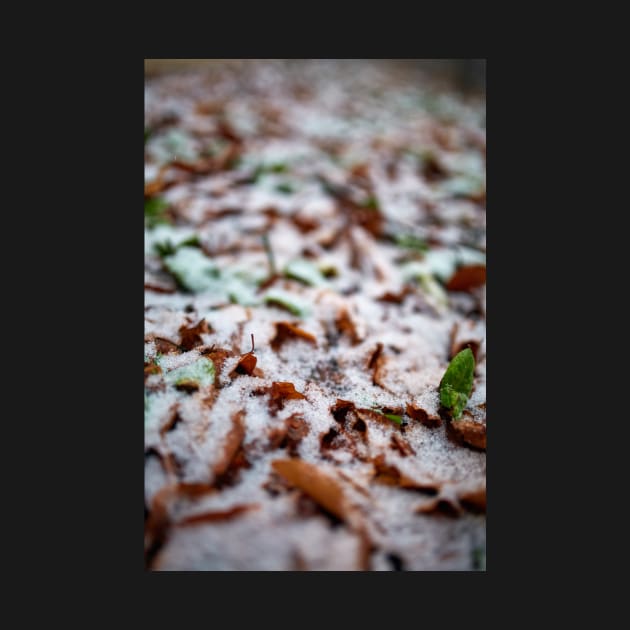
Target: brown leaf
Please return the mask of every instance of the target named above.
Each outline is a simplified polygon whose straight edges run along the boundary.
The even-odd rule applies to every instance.
[[[216,478],[220,478],[227,470],[230,466],[235,456],[241,445],[245,435],[244,411],[240,410],[234,414],[231,419],[232,423],[232,427],[226,437],[222,457],[213,467],[213,472]]]
[[[442,422],[440,416],[433,414],[429,414],[422,408],[412,403],[409,403],[406,408],[406,413],[415,420],[420,421],[424,425],[430,428],[434,428],[440,426]]]
[[[154,363],[149,363],[144,366],[144,374],[145,380],[149,375],[162,373],[162,370],[160,366]]]
[[[285,321],[275,322],[276,332],[274,337],[271,341],[271,347],[276,351],[280,348],[285,341],[292,339],[302,339],[317,346],[316,338],[311,334],[301,329],[295,325]]]
[[[355,410],[355,404],[349,401],[337,399],[335,404],[329,408],[331,412],[336,421],[342,424],[345,422],[348,412]]]
[[[486,283],[486,269],[485,265],[471,265],[459,267],[446,285],[447,289],[453,291],[458,291],[469,292],[473,289],[482,286]]]
[[[384,454],[380,454],[372,460],[375,472],[374,481],[388,485],[395,485],[404,488],[418,490],[436,495],[439,489],[439,485],[435,483],[417,481],[409,477],[400,471],[397,467],[386,462]]]
[[[471,511],[486,513],[486,489],[483,488],[478,490],[466,492],[459,495],[459,500],[462,506]]]
[[[398,424],[389,419],[382,413],[376,411],[372,409],[364,408],[356,408],[355,411],[356,415],[362,420],[366,422],[369,420],[379,423],[392,428],[396,427],[400,429],[401,425]]]
[[[294,414],[286,419],[282,426],[274,428],[270,433],[269,449],[272,450],[278,448],[286,448],[291,455],[296,455],[298,446],[301,441],[309,432],[309,427],[301,415]]]
[[[259,509],[259,504],[245,504],[243,505],[237,505],[226,510],[206,512],[189,516],[179,521],[176,525],[180,527],[202,524],[226,521],[231,520],[243,513],[255,509]]]
[[[314,465],[298,459],[276,460],[272,462],[273,469],[292,484],[304,492],[314,500],[323,508],[343,521],[347,521],[352,511],[345,497],[341,485],[333,478]]]
[[[216,348],[214,345],[209,348],[200,350],[200,353],[212,360],[215,370],[215,388],[220,388],[220,376],[225,360],[229,357],[234,356],[234,353],[230,350],[222,348]]]
[[[417,508],[416,513],[429,514],[433,514],[451,517],[456,517],[460,515],[462,511],[460,506],[455,502],[445,497],[437,497],[431,501]]]
[[[351,343],[354,345],[358,344],[361,340],[357,332],[356,327],[347,309],[342,307],[335,321],[335,324],[340,334],[347,336]]]
[[[279,410],[283,408],[285,400],[300,399],[305,399],[306,397],[301,393],[295,390],[295,386],[290,382],[273,382],[269,391],[270,397],[269,406],[271,410]]]
[[[407,296],[414,293],[413,289],[407,285],[401,289],[400,293],[396,293],[388,291],[378,298],[376,298],[380,301],[398,304],[401,304]]]
[[[203,343],[201,336],[201,334],[207,334],[213,331],[205,319],[201,319],[196,325],[188,327],[183,325],[178,329],[181,336],[180,346],[185,350],[188,351]]]
[[[414,455],[415,451],[407,441],[398,434],[394,433],[391,437],[391,446],[400,452],[401,456],[405,457],[410,455]]]
[[[155,337],[154,340],[157,352],[163,354],[180,353],[181,351],[178,345],[167,339],[159,337]]]
[[[230,378],[234,378],[239,375],[252,375],[256,367],[257,359],[254,354],[250,352],[242,355],[237,364],[230,374]]]
[[[461,419],[456,421],[453,421],[449,424],[457,436],[466,444],[482,450],[486,450],[486,426],[483,424],[472,421],[474,420]]]

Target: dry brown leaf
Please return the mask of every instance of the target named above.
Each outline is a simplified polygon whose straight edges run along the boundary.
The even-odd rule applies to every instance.
[[[407,296],[414,293],[413,289],[407,285],[401,289],[400,293],[396,293],[388,291],[378,298],[376,298],[380,301],[387,302],[397,304],[401,304]]]
[[[242,355],[237,364],[230,374],[230,378],[234,378],[239,375],[249,375],[251,376],[256,368],[257,363],[257,359],[254,354],[250,352]]]
[[[201,334],[207,334],[213,331],[205,319],[201,319],[196,325],[188,327],[183,325],[178,329],[181,337],[180,345],[184,350],[189,351],[203,343],[201,336]]]
[[[294,414],[285,420],[282,426],[274,428],[269,434],[270,440],[268,448],[271,450],[278,448],[287,448],[287,450],[292,456],[297,454],[297,449],[301,441],[309,433],[309,427],[302,416],[298,414]]]
[[[459,495],[459,500],[462,506],[471,511],[485,513],[486,511],[486,488],[482,488],[478,490],[465,492]]]
[[[395,466],[387,463],[385,459],[385,455],[381,454],[372,460],[375,472],[374,481],[388,485],[396,485],[402,488],[413,489],[434,494],[438,492],[439,488],[439,484],[430,482],[422,482],[414,480],[403,473]]]
[[[405,457],[410,455],[414,455],[415,451],[407,441],[398,434],[394,433],[391,437],[391,446],[400,452],[401,456]]]
[[[341,486],[333,477],[323,472],[318,466],[296,459],[276,460],[272,462],[273,469],[288,481],[304,492],[314,500],[323,508],[343,521],[353,520],[352,510],[345,497]]]
[[[409,403],[406,408],[406,413],[415,420],[420,421],[424,425],[430,428],[434,428],[440,426],[442,422],[440,417],[434,414],[430,414],[420,407],[412,403]]]
[[[455,502],[445,497],[436,497],[435,499],[417,508],[416,513],[441,515],[451,517],[456,517],[460,515],[462,511],[460,506]]]
[[[163,354],[180,353],[181,351],[178,345],[170,340],[159,337],[155,337],[154,340],[157,352]]]
[[[449,281],[446,286],[448,290],[455,291],[469,292],[473,289],[482,286],[486,283],[486,269],[485,265],[468,265],[459,267]]]
[[[216,478],[220,478],[227,471],[234,459],[237,452],[241,446],[245,435],[245,424],[244,420],[245,414],[242,409],[234,414],[231,419],[232,423],[232,427],[226,437],[223,449],[223,454],[221,458],[213,467],[213,472]]]
[[[317,340],[312,334],[305,331],[290,322],[282,321],[280,322],[275,322],[276,333],[271,342],[271,347],[276,351],[280,348],[285,341],[292,339],[302,339],[317,346]]]
[[[237,505],[226,510],[206,512],[189,516],[183,519],[176,524],[178,527],[182,527],[194,525],[221,522],[231,520],[245,512],[260,508],[259,504],[245,504],[243,505]]]
[[[461,419],[450,423],[451,428],[460,439],[465,443],[479,449],[486,450],[486,426],[483,424],[472,421],[474,420]]]
[[[269,391],[270,396],[269,405],[271,411],[283,409],[285,400],[300,399],[306,399],[306,397],[301,393],[295,390],[295,386],[290,382],[273,382]]]
[[[350,341],[354,345],[358,344],[361,340],[357,332],[355,324],[346,308],[342,308],[339,313],[335,321],[335,324],[339,333],[346,336]]]

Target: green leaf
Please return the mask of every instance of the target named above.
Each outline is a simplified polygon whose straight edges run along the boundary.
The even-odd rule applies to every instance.
[[[144,133],[144,143],[146,144],[147,141],[151,135],[152,131],[150,128],[145,128]]]
[[[368,199],[361,204],[363,207],[374,210],[379,210],[379,205],[378,200],[373,196],[369,196]]]
[[[429,247],[425,240],[418,237],[412,234],[400,234],[395,237],[396,244],[399,246],[404,248],[417,250],[423,252],[428,251]]]
[[[144,213],[146,225],[150,228],[162,223],[170,223],[165,213],[165,212],[169,204],[159,197],[153,197],[144,201]]]
[[[443,406],[451,411],[452,418],[456,420],[461,417],[464,408],[472,391],[475,363],[474,356],[470,348],[466,348],[458,353],[451,361],[440,383],[440,399]]]
[[[325,278],[317,267],[309,261],[304,259],[295,259],[287,264],[284,269],[284,273],[286,277],[299,281],[310,286],[321,287],[328,285]]]
[[[403,419],[402,421],[402,416],[393,414],[383,414],[384,416],[393,422],[397,424],[402,425]]]
[[[287,183],[281,183],[277,185],[276,184],[275,190],[278,192],[285,194],[291,194],[295,191],[292,185]]]
[[[183,287],[191,291],[196,292],[201,292],[216,289],[219,276],[219,268],[197,248],[187,247],[180,247],[173,255],[164,257],[164,265]]]
[[[310,314],[310,309],[307,304],[291,293],[277,289],[272,289],[267,292],[264,297],[265,304],[277,304],[283,307],[293,314],[300,317],[304,317]]]
[[[195,362],[189,365],[184,366],[172,370],[165,375],[165,379],[167,383],[175,386],[189,382],[194,382],[200,387],[205,387],[214,383],[215,370],[213,362],[206,357],[202,357]]]

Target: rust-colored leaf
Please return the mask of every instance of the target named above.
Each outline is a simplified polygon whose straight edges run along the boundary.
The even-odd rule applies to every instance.
[[[451,428],[460,439],[465,443],[479,449],[486,450],[486,426],[483,424],[472,421],[474,420],[461,419],[450,423]]]
[[[215,372],[215,388],[220,388],[220,375],[226,359],[235,355],[231,350],[223,348],[216,348],[214,345],[209,348],[200,349],[200,353],[213,361]]]
[[[183,325],[178,329],[181,336],[180,346],[187,351],[191,350],[199,345],[203,343],[201,336],[201,334],[207,334],[213,331],[205,319],[201,319],[196,325],[188,327]]]
[[[343,521],[347,521],[350,512],[350,508],[345,497],[341,485],[333,478],[314,465],[298,459],[276,460],[272,462],[273,469],[292,484],[304,492],[326,510]]]
[[[485,513],[486,511],[486,491],[485,487],[480,489],[466,492],[459,495],[459,500],[462,506],[471,511]]]
[[[402,426],[397,424],[388,418],[382,413],[379,412],[372,409],[364,408],[356,408],[355,412],[358,417],[365,422],[369,420],[391,427],[399,427]]]
[[[339,333],[346,336],[350,341],[354,345],[358,344],[361,340],[357,332],[355,324],[346,308],[342,308],[339,313],[335,321],[335,324]]]
[[[384,454],[380,454],[372,460],[375,472],[374,481],[388,485],[395,485],[403,488],[423,491],[433,494],[437,493],[439,489],[439,485],[435,483],[423,481],[423,482],[415,480],[401,472],[396,466],[387,463]]]
[[[257,359],[253,353],[249,353],[242,355],[233,371],[229,374],[233,379],[238,375],[252,375],[256,367]]]
[[[285,341],[293,339],[302,339],[317,346],[316,338],[310,333],[303,330],[290,322],[282,321],[275,323],[276,333],[274,337],[271,341],[271,347],[276,351],[280,348]]]
[[[154,374],[158,374],[162,373],[162,370],[160,366],[154,363],[149,363],[144,366],[144,375],[145,379],[149,376]]]
[[[406,408],[406,413],[415,420],[420,421],[424,425],[430,428],[435,428],[441,425],[441,418],[437,415],[427,413],[425,410],[413,403],[409,403]]]
[[[397,304],[401,304],[408,295],[414,293],[413,289],[408,285],[407,285],[402,288],[400,292],[396,293],[388,291],[378,298],[376,298],[380,301],[387,302]]]
[[[271,410],[278,410],[284,408],[284,400],[301,399],[307,398],[301,393],[296,390],[294,384],[290,382],[273,382],[269,391],[270,397],[269,406]]]
[[[468,265],[459,267],[446,285],[448,290],[456,291],[469,292],[473,289],[482,286],[486,283],[486,269],[485,265]]]
[[[218,478],[225,473],[234,459],[237,452],[241,445],[245,435],[245,424],[244,420],[245,414],[242,409],[234,414],[231,419],[232,423],[232,427],[226,437],[223,449],[223,454],[220,460],[214,465],[213,470],[214,475]]]
[[[181,351],[178,345],[167,339],[159,337],[155,337],[154,340],[157,352],[163,354],[181,353]]]
[[[329,408],[335,420],[341,424],[345,422],[348,412],[355,409],[355,404],[349,401],[337,399],[335,404]]]
[[[410,455],[414,455],[415,451],[407,441],[398,434],[394,433],[391,437],[391,446],[400,452],[401,456],[405,457]]]
[[[199,514],[195,514],[187,517],[178,522],[177,526],[181,527],[202,524],[221,522],[231,520],[245,512],[260,508],[259,504],[246,504],[242,505],[237,505],[226,510],[205,512]]]
[[[451,517],[456,517],[460,515],[462,511],[460,506],[455,502],[445,497],[437,497],[426,504],[425,504],[417,508],[416,513],[441,515]]]
[[[300,414],[293,414],[279,427],[274,428],[269,435],[270,439],[269,448],[271,450],[278,448],[286,448],[290,455],[296,455],[298,446],[301,441],[309,432],[309,426]]]

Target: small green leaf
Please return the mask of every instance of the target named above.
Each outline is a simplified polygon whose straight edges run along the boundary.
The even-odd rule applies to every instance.
[[[383,414],[384,416],[393,422],[397,424],[402,425],[403,421],[402,416],[393,414]]]
[[[318,268],[314,264],[307,260],[301,259],[291,260],[285,267],[284,272],[285,276],[311,286],[319,287],[326,286],[327,282]]]
[[[375,196],[370,196],[367,200],[362,203],[362,206],[369,209],[375,210],[379,210],[379,205],[378,201]]]
[[[165,379],[167,383],[175,386],[189,382],[194,382],[200,387],[205,387],[214,383],[215,370],[213,362],[205,357],[202,357],[194,363],[178,368],[172,370],[165,375]]]
[[[264,297],[265,304],[275,304],[279,305],[295,315],[301,317],[306,317],[310,312],[309,307],[301,300],[296,296],[288,292],[277,289],[273,289],[268,291]]]
[[[428,251],[429,247],[425,240],[418,237],[412,234],[400,234],[395,237],[396,244],[401,247],[409,249],[414,249],[423,252]]]
[[[470,348],[466,348],[458,353],[451,361],[440,383],[440,399],[443,406],[451,411],[452,418],[456,420],[461,417],[464,408],[472,391],[475,363],[474,356]]]
[[[275,190],[278,192],[285,194],[291,194],[295,191],[292,185],[287,183],[281,183],[277,185],[276,184]]]
[[[146,144],[147,141],[151,135],[152,131],[150,128],[145,128],[144,133],[144,143]]]
[[[169,204],[159,197],[153,197],[144,201],[144,213],[146,225],[150,228],[162,223],[170,223],[165,213],[165,212]]]

